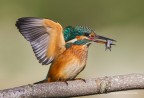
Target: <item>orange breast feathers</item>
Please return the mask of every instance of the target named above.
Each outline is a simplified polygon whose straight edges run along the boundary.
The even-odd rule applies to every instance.
[[[87,49],[88,50],[86,46],[80,45],[72,45],[72,47],[66,50],[60,55],[55,59],[54,60],[49,70],[48,76],[47,77],[49,82],[56,81],[62,81],[75,78],[79,72],[83,69],[86,64],[87,53]],[[77,72],[73,73],[75,72],[71,72],[72,70],[76,71],[77,69]]]

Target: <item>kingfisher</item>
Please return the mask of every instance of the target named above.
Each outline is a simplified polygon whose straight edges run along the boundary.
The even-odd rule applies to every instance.
[[[96,34],[95,31],[87,27],[83,26],[74,26],[76,27],[71,26],[67,26],[67,27],[63,29],[63,27],[59,23],[49,19],[32,17],[22,17],[24,18],[19,18],[16,22],[16,26],[21,34],[23,35],[26,40],[30,42],[31,45],[35,55],[38,60],[42,65],[46,65],[51,64],[47,75],[45,79],[37,83],[51,82],[62,81],[66,81],[76,79],[76,76],[85,68],[87,59],[88,51],[88,47],[89,47],[91,43],[99,43],[104,44],[106,45],[106,49],[111,49],[111,45],[115,45],[113,43],[114,39],[109,38],[101,36]]]

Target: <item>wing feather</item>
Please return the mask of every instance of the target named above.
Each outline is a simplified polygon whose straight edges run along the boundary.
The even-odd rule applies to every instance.
[[[17,20],[16,25],[21,34],[22,34],[27,41],[29,41],[35,54],[35,55],[39,61],[39,63],[42,63],[42,65],[48,65],[54,58],[56,54],[56,53],[60,52],[58,50],[58,48],[64,47],[62,46],[66,44],[65,43],[63,36],[62,34],[61,36],[62,30],[62,29],[61,25],[51,20],[47,19],[38,18],[30,17],[25,17]],[[60,44],[57,44],[58,43]]]

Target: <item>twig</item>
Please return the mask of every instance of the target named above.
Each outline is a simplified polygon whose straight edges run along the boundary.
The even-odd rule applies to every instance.
[[[64,82],[53,82],[49,83],[37,84],[34,85],[32,84],[19,87],[2,90],[0,90],[0,98],[33,98],[50,97],[67,97],[84,96],[89,95],[106,93],[120,91],[138,89],[144,89],[144,74],[127,74],[127,75],[109,76],[93,79],[87,79],[86,82],[82,81],[83,80],[68,81],[68,85]]]

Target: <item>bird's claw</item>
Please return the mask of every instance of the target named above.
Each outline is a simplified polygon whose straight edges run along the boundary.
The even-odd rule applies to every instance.
[[[77,79],[72,79],[75,80],[81,80],[86,83],[86,80],[81,78],[75,78]],[[67,86],[68,86],[68,81],[64,81]],[[71,81],[72,81],[72,80],[68,80]]]
[[[64,81],[66,84],[68,87],[68,82],[66,81]]]
[[[77,78],[74,80],[81,80],[86,83],[86,80],[81,78]]]

